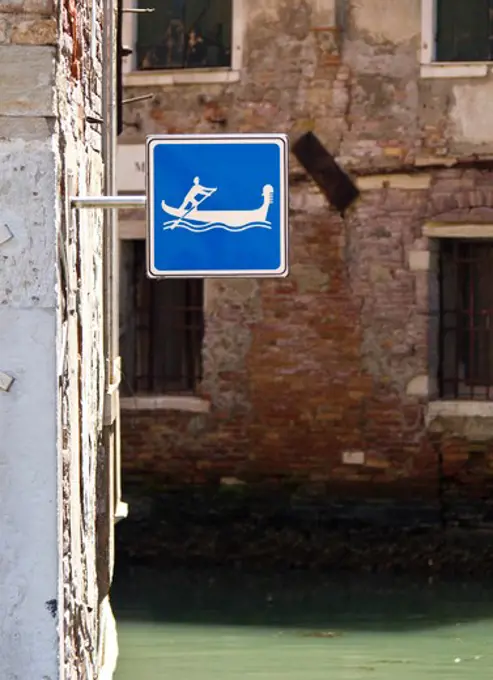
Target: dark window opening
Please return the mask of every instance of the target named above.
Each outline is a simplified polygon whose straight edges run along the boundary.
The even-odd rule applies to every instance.
[[[492,283],[493,265],[493,241],[473,241],[453,239],[442,239],[440,246],[439,282],[440,286],[440,338],[439,377],[440,397],[446,399],[485,400],[493,400],[493,287]]]
[[[436,60],[440,62],[465,62],[490,61],[493,57],[493,0],[436,0]]]
[[[202,377],[202,345],[204,329],[203,300],[203,281],[195,279],[171,279],[159,281],[148,279],[145,272],[146,260],[144,240],[125,243],[124,269],[122,273],[122,305],[121,351],[123,363],[123,380],[122,391],[127,395],[155,395],[193,393]]]
[[[227,67],[231,66],[232,24],[232,0],[139,0],[139,8],[153,8],[155,12],[138,15],[137,66],[138,70]]]

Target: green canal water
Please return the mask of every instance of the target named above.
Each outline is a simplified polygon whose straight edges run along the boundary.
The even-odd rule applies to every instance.
[[[120,659],[115,680],[209,680],[250,678],[256,680],[360,680],[368,678],[383,680],[453,679],[484,680],[493,678],[493,584],[416,582],[386,578],[364,580],[356,576],[324,577],[306,573],[255,575],[217,571],[165,572],[120,568],[115,579],[113,603],[119,631]]]

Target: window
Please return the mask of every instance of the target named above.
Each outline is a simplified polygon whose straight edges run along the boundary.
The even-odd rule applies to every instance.
[[[440,239],[439,279],[440,295],[440,331],[439,380],[440,397],[444,399],[493,400],[493,287],[491,280],[493,269],[493,241],[480,240]]]
[[[194,279],[184,280],[172,279],[156,281],[147,278],[145,273],[146,267],[145,240],[126,241],[122,244],[121,309],[122,328],[120,332],[123,367],[123,381],[122,390],[126,396],[145,395],[169,395],[192,394],[201,379],[202,365],[202,345],[204,326],[203,303],[203,281]]]
[[[487,62],[493,61],[493,0],[421,0],[422,28],[421,77],[451,77],[455,78],[466,77],[484,77],[488,74],[489,66]]]
[[[143,9],[150,8],[155,9],[153,13],[137,15],[136,70],[154,70],[226,67],[232,66],[233,0],[138,0],[138,6]]]
[[[493,39],[493,0],[436,0],[436,51],[435,60],[441,62],[467,62],[488,61],[492,59]]]

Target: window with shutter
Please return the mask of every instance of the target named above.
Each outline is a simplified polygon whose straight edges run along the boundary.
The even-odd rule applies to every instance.
[[[436,51],[435,60],[439,62],[473,62],[488,61],[492,59],[493,38],[493,0],[436,0]]]

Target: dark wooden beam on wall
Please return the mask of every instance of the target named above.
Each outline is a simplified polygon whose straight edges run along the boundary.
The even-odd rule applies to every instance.
[[[300,163],[315,182],[331,204],[343,215],[359,196],[360,192],[349,176],[342,170],[333,157],[325,148],[313,132],[308,132],[299,138],[292,147],[292,152]]]

